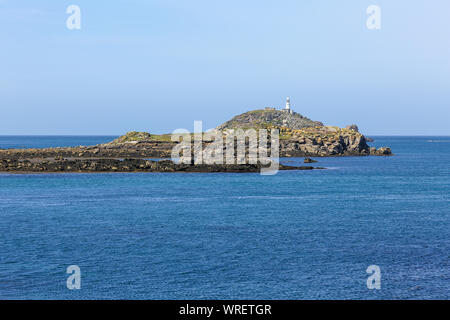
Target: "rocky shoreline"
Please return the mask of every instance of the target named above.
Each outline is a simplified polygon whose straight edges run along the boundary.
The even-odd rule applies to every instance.
[[[64,158],[77,158],[81,159],[100,158],[108,159],[139,158],[170,158],[172,148],[177,144],[173,142],[160,142],[150,141],[145,143],[129,144],[125,143],[123,144],[113,145],[107,144],[91,146],[65,147],[34,149],[8,149],[0,150],[0,159],[12,159],[10,160],[27,159]]]
[[[264,166],[260,164],[245,164],[225,165],[214,164],[210,165],[204,164],[199,165],[183,164],[177,164],[170,160],[164,160],[156,161],[139,159],[59,159],[36,159],[30,160],[4,159],[0,160],[0,172],[9,173],[50,173],[77,172],[81,173],[88,172],[199,172],[197,173],[205,172],[252,173],[260,172]],[[279,170],[304,170],[323,169],[310,166],[286,166],[280,164]]]
[[[280,140],[279,153],[280,157],[325,157],[348,156],[366,156],[370,155],[379,156],[388,156],[392,155],[390,147],[382,147],[377,149],[368,145],[366,139],[362,134],[344,129],[333,131],[333,134],[323,130],[288,132],[287,138]],[[113,159],[122,158],[157,158],[161,159],[170,158],[172,150],[178,142],[151,140],[142,139],[142,140],[119,142],[114,141],[109,143],[92,146],[64,147],[37,149],[0,149],[0,159],[6,159],[17,160],[21,159],[70,158],[90,159],[95,158]],[[208,142],[203,142],[204,147],[208,146]],[[286,130],[280,133],[286,135]]]

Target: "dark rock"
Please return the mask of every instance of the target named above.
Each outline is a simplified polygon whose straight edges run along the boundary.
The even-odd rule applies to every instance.
[[[390,148],[388,147],[380,147],[380,148],[373,150],[374,149],[369,150],[372,152],[369,154],[373,155],[380,156],[388,156],[392,155],[392,152]]]
[[[264,166],[260,163],[256,164],[247,164],[223,165],[217,164],[209,165],[203,164],[199,165],[185,164],[177,164],[169,160],[154,161],[139,159],[126,159],[122,160],[114,159],[83,159],[61,160],[41,160],[32,162],[28,160],[15,160],[8,159],[4,160],[0,160],[0,172],[233,172],[237,173],[244,172],[260,172]],[[280,165],[278,170],[312,170],[317,168],[312,167],[302,166],[297,167],[291,166]]]
[[[304,163],[314,163],[319,162],[310,158],[305,158],[304,161]]]
[[[352,130],[356,132],[359,132],[359,129],[357,125],[355,124],[350,124],[352,125],[348,125],[347,124],[346,129]]]

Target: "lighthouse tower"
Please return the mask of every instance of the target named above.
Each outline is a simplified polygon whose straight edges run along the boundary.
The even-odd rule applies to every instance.
[[[290,97],[287,97],[286,100],[286,104],[285,111],[291,114],[293,113],[293,112],[290,107]]]

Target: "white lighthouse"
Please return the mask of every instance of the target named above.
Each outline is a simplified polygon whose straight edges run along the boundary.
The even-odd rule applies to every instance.
[[[293,112],[290,107],[290,97],[287,97],[286,100],[286,104],[285,111],[291,114],[293,113]]]

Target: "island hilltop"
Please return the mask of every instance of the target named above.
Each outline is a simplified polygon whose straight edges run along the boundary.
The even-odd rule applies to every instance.
[[[269,106],[264,109],[251,111],[238,115],[216,128],[218,130],[225,131],[228,129],[244,129],[253,128],[258,129],[263,128],[267,129],[276,128],[280,130],[280,156],[285,157],[297,157],[308,156],[315,157],[338,156],[362,156],[371,155],[384,156],[392,154],[390,147],[384,147],[377,149],[368,145],[365,136],[358,132],[358,127],[355,125],[350,125],[345,128],[341,128],[334,126],[326,126],[322,123],[317,121],[313,121],[292,110],[289,97],[287,97],[285,108],[278,110]]]
[[[138,132],[132,131],[108,143],[91,146],[65,147],[38,149],[0,149],[0,171],[137,171],[216,171],[234,172],[257,171],[261,165],[248,165],[237,167],[223,165],[201,166],[178,165],[167,161],[156,164],[147,158],[170,158],[172,150],[179,142],[172,140],[172,134],[157,135],[145,132]],[[224,136],[228,135],[231,129],[278,129],[280,133],[279,140],[279,157],[319,157],[342,156],[387,156],[392,154],[390,147],[382,147],[378,149],[369,146],[364,135],[359,133],[357,125],[352,125],[342,128],[331,126],[327,126],[320,122],[311,120],[292,110],[289,97],[284,108],[279,110],[269,107],[262,109],[245,112],[218,126],[215,130]],[[206,146],[213,141],[204,141],[202,145]],[[313,169],[313,167],[303,167],[303,169]],[[126,162],[121,160],[130,159]]]

